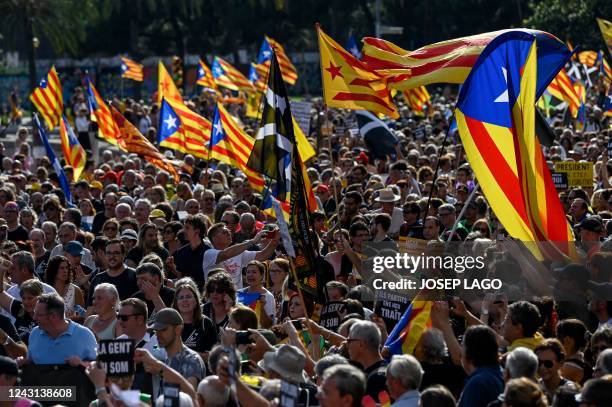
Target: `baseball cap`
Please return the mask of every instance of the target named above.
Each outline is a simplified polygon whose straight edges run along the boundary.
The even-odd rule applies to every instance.
[[[137,233],[134,230],[130,229],[125,229],[121,234],[121,239],[126,238],[126,239],[135,240],[137,241],[138,239]]]
[[[603,225],[599,219],[598,217],[592,216],[594,217],[589,217],[585,219],[577,225],[575,226],[578,227],[578,228],[593,232],[597,232],[598,233],[603,232]]]
[[[183,325],[184,321],[178,311],[172,308],[164,308],[158,312],[155,316],[153,326],[152,324],[151,329],[156,330],[162,330],[169,326],[174,326]]]
[[[89,183],[91,189],[97,189],[102,190],[103,188],[103,186],[101,182],[96,180],[92,181],[91,181],[90,185]]]
[[[153,209],[155,210],[151,211],[149,218],[152,219],[161,218],[165,218],[166,216],[164,212],[162,210],[158,209]]]
[[[84,254],[84,250],[83,246],[80,242],[76,241],[69,241],[65,248],[65,252],[73,256],[81,256]]]

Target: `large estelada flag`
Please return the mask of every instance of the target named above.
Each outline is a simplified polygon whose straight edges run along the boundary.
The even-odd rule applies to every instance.
[[[408,354],[412,355],[421,336],[425,331],[432,326],[431,317],[431,309],[434,301],[426,301],[415,298],[408,307],[401,318],[395,326],[385,342],[385,346],[389,351],[391,355],[404,354]]]
[[[132,124],[113,106],[111,106],[113,117],[120,130],[120,136],[127,152],[137,154],[144,157],[145,161],[149,162],[159,169],[166,171],[174,178],[175,182],[179,182],[179,175],[175,167],[158,150],[149,140],[144,137],[136,127]]]
[[[158,71],[158,100],[160,104],[160,119],[158,135],[158,142],[160,146],[175,150],[201,158],[207,158],[208,154],[207,146],[210,139],[211,123],[206,119],[190,109],[186,106],[178,89],[160,60]]]
[[[120,134],[119,129],[113,118],[112,114],[109,107],[98,92],[89,78],[87,76],[88,96],[88,102],[92,121],[96,122],[98,126],[98,132],[101,138],[112,144],[124,149],[124,146],[120,140]]]
[[[357,110],[367,110],[394,118],[400,118],[386,84],[386,80],[372,71],[325,33],[317,25],[319,44],[324,99],[327,106]]]
[[[259,52],[257,64],[263,65],[267,71],[270,65],[272,52],[274,50],[276,54],[284,81],[288,84],[293,85],[295,84],[298,78],[297,69],[291,61],[285,51],[282,45],[273,39],[267,36],[265,36]],[[263,79],[265,82],[265,77]]]
[[[144,77],[143,70],[143,65],[138,63],[126,57],[121,57],[121,78],[131,79],[135,81],[142,82]]]
[[[539,46],[538,61],[538,82],[537,86],[538,94],[542,94],[547,85],[558,70],[551,69],[550,63],[555,61],[555,58],[548,58],[562,51],[568,53],[568,59],[570,52],[565,44],[556,37],[543,31],[524,29],[504,30],[480,34],[441,42],[425,46],[413,51],[408,51],[388,41],[376,38],[368,37],[364,38],[363,55],[362,59],[368,67],[387,78],[389,87],[395,89],[402,90],[435,83],[463,83],[482,52],[491,41],[498,36],[509,31],[518,31],[530,33],[537,37]]]
[[[210,142],[210,147],[211,157],[219,160],[237,168],[246,175],[253,188],[259,192],[263,190],[265,186],[265,182],[261,174],[247,167],[247,163],[251,152],[254,146],[255,140],[240,128],[236,122],[228,113],[221,103],[217,103],[216,110],[214,116]]]
[[[66,116],[62,114],[62,119],[60,123],[60,135],[62,150],[67,164],[73,168],[74,173],[73,177],[75,181],[79,180],[81,174],[86,164],[86,152],[80,144]]]
[[[501,223],[511,236],[524,242],[537,242],[527,246],[538,260],[555,258],[560,252],[571,257],[575,257],[575,249],[570,242],[574,240],[572,230],[566,219],[535,131],[535,101],[540,95],[537,90],[539,74],[553,76],[567,60],[569,53],[548,54],[550,64],[558,67],[554,72],[538,72],[538,53],[540,44],[537,35],[522,31],[511,31],[500,35],[493,40],[481,54],[461,89],[455,113],[459,132],[469,161],[488,201]]]
[[[59,124],[63,110],[63,99],[61,82],[54,66],[52,66],[46,76],[40,81],[38,86],[30,96],[31,101],[43,117],[49,129],[53,129]]]

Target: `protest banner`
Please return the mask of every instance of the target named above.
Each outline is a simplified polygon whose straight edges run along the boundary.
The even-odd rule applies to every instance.
[[[98,362],[102,368],[106,371],[107,376],[112,377],[133,375],[135,371],[134,360],[134,341],[131,339],[112,339],[110,340],[100,340],[98,350]]]
[[[566,173],[567,175],[568,187],[582,187],[593,188],[593,163],[589,162],[558,162],[553,166],[556,173]]]

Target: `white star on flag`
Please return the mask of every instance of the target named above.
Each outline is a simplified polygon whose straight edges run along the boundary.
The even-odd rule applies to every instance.
[[[269,50],[264,50],[263,53],[263,55],[266,59],[270,57],[271,55],[271,51]]]
[[[171,116],[167,116],[169,117],[165,120],[164,119],[164,124],[165,122],[168,130],[169,130],[177,127],[176,120],[177,119]]]
[[[509,101],[509,97],[507,85],[507,71],[505,67],[501,67],[506,84],[506,88],[504,92],[497,97],[494,101],[496,103],[508,103]]]
[[[223,130],[220,122],[218,121],[214,124],[215,134],[216,135],[218,135],[223,134]]]

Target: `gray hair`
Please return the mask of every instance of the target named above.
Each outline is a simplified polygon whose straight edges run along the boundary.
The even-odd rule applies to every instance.
[[[396,379],[400,381],[401,385],[406,389],[418,389],[420,386],[424,372],[418,360],[414,356],[406,354],[401,355],[394,355],[387,369],[387,374],[392,376]]]
[[[129,203],[125,202],[120,202],[122,203],[118,203],[115,208],[115,213],[117,213],[118,209],[125,207],[130,212],[132,212],[132,208]]]
[[[239,223],[242,225],[242,224],[246,222],[249,223],[255,223],[256,220],[254,215],[253,214],[249,212],[244,212],[240,217]]]
[[[46,221],[42,223],[41,228],[42,228],[46,226],[51,228],[57,235],[58,229],[57,224],[51,221]]]
[[[599,355],[597,359],[595,367],[600,369],[602,375],[612,374],[612,349],[609,348],[602,351]]]
[[[230,391],[229,387],[224,387],[218,376],[212,375],[204,378],[197,386],[197,393],[206,400],[206,407],[224,407],[227,403],[229,401]]]
[[[436,360],[445,358],[448,354],[448,350],[444,338],[443,333],[439,329],[435,328],[431,328],[424,331],[422,335],[422,343],[425,359],[427,361],[434,359]]]
[[[535,379],[538,367],[538,359],[535,353],[531,350],[524,347],[518,347],[508,354],[506,358],[505,370],[508,374],[510,379],[525,377],[531,379]]]
[[[114,302],[113,309],[117,309],[119,304],[119,295],[117,289],[114,284],[106,283],[100,283],[95,287],[94,292],[98,291],[102,291],[106,293],[106,294],[114,299]]]
[[[150,200],[146,198],[141,198],[135,201],[134,207],[136,207],[140,204],[144,204],[150,209],[152,208],[152,204]]]
[[[366,384],[366,378],[364,373],[357,368],[351,365],[335,365],[326,370],[323,377],[323,380],[333,380],[339,394],[343,396],[348,394],[353,396],[353,406],[360,406],[365,392]]]
[[[346,365],[350,363],[344,356],[337,354],[330,354],[323,357],[317,361],[314,367],[315,373],[319,378],[323,377],[325,371],[329,368],[336,365]]]
[[[44,231],[42,229],[38,228],[33,228],[30,232],[29,234],[30,240],[34,234],[37,233],[41,234],[43,240],[45,240],[46,236]]]
[[[66,229],[71,231],[75,233],[77,232],[77,228],[75,224],[71,222],[64,222],[60,225],[59,229]]]
[[[379,329],[373,322],[367,321],[358,321],[353,324],[350,329],[350,334],[351,338],[358,339],[364,342],[369,349],[374,352],[378,352],[380,348],[381,340],[381,334]]]
[[[35,263],[33,255],[30,252],[22,250],[15,253],[11,256],[11,260],[15,265],[19,269],[26,268],[30,274],[34,274],[35,267]]]

